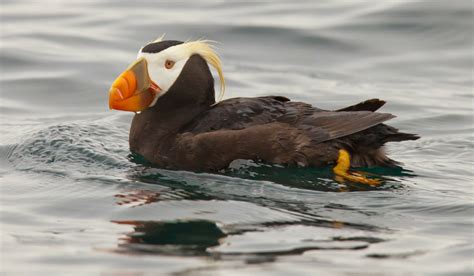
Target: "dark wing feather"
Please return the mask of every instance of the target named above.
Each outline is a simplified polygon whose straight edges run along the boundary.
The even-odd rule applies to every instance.
[[[289,111],[284,104],[290,100],[288,98],[276,96],[271,96],[267,97],[247,98],[233,98],[220,102],[199,116],[182,130],[196,133],[200,133],[225,129],[232,130],[243,129],[251,126],[267,124],[275,121]]]
[[[352,112],[318,112],[306,118],[300,123],[300,127],[308,132],[314,143],[318,143],[342,137],[353,134],[384,122],[395,117],[394,115],[386,113],[376,113],[368,111],[356,111]]]
[[[351,106],[336,110],[337,111],[371,111],[373,112],[377,110],[385,104],[386,102],[382,100],[376,99],[370,99],[365,101]]]
[[[388,120],[394,117],[393,115],[384,113],[376,113],[369,111],[343,111],[346,110],[374,110],[381,106],[385,102],[375,99],[366,101],[350,107],[337,111],[326,111],[301,102],[293,102],[284,97],[272,96],[267,97],[247,98],[234,98],[223,101],[214,106],[202,114],[192,122],[181,130],[184,132],[201,133],[219,130],[237,130],[277,122],[284,123],[294,128],[302,130],[307,133],[314,143],[318,143],[352,134],[366,129]]]

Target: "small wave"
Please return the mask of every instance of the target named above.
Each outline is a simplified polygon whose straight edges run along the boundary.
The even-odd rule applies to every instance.
[[[47,170],[56,172],[89,174],[93,172],[100,174],[105,170],[118,169],[128,167],[129,163],[125,157],[128,151],[126,134],[120,129],[109,126],[104,122],[89,123],[81,122],[79,123],[71,123],[52,125],[40,130],[29,133],[24,136],[21,143],[9,146],[12,150],[6,155],[1,157],[5,158],[17,169],[25,171],[37,171],[39,172]]]

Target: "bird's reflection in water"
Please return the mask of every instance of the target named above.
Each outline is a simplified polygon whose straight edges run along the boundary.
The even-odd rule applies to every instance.
[[[162,199],[161,193],[154,191],[148,190],[144,190],[136,189],[138,190],[133,190],[121,193],[115,195],[117,205],[122,205],[130,207],[136,207],[156,202]]]
[[[227,236],[214,222],[203,220],[191,220],[189,221],[172,221],[168,222],[146,221],[112,221],[115,223],[129,225],[133,226],[133,231],[128,233],[120,239],[117,251],[122,253],[175,255],[184,256],[188,255],[197,256],[201,255],[203,256],[208,255],[207,249],[220,244],[220,240]]]

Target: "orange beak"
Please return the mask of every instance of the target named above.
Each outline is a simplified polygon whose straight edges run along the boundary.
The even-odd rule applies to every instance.
[[[149,78],[147,63],[144,58],[141,58],[136,61],[115,80],[109,90],[109,105],[110,109],[137,112],[141,111],[149,107],[157,95],[162,90]]]

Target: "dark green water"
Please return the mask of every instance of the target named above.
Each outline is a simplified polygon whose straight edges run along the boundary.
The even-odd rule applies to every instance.
[[[471,1],[318,1],[313,4],[298,1],[245,3],[223,2],[168,2],[164,3],[96,1],[5,1],[1,5],[0,81],[1,131],[0,138],[1,274],[54,275],[155,275],[159,273],[176,273],[181,275],[372,275],[469,274],[473,272],[474,207],[473,172],[474,125],[473,108],[473,5]],[[401,170],[370,169],[370,173],[383,174],[385,183],[375,189],[353,184],[343,185],[333,180],[330,169],[290,169],[239,161],[223,174],[204,174],[151,168],[129,153],[127,137],[132,115],[108,110],[107,91],[112,81],[134,59],[139,47],[164,33],[171,39],[207,38],[218,41],[228,85],[226,97],[280,95],[328,109],[341,107],[370,98],[381,98],[389,102],[382,110],[399,115],[390,123],[404,131],[421,134],[421,140],[388,145],[387,149],[393,158],[404,163]]]

